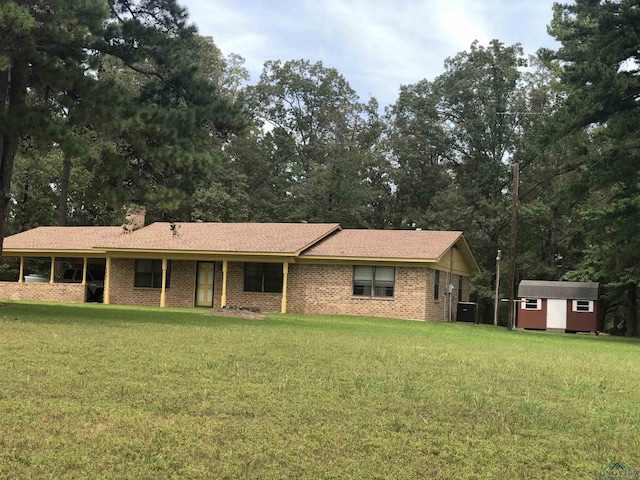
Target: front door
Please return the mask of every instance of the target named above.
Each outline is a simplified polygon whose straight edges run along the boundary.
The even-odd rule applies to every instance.
[[[567,301],[562,299],[547,299],[547,323],[546,328],[551,329],[559,329],[563,330],[566,329],[567,311]]]
[[[215,266],[215,262],[198,262],[197,267],[196,303],[196,306],[201,307],[212,307],[213,303],[213,287]]]

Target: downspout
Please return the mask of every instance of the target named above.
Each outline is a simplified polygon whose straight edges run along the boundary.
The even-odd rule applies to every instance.
[[[453,256],[453,250],[455,247],[455,245],[451,247],[450,251],[449,274],[449,281],[447,285],[447,289],[449,296],[449,322],[452,323],[452,305],[453,289],[452,278]]]
[[[446,288],[440,288],[444,286],[440,282],[439,284],[439,292],[442,292],[443,304],[443,323],[447,323],[446,299]],[[439,282],[442,279],[440,278],[439,278]],[[443,276],[445,275],[440,275]]]

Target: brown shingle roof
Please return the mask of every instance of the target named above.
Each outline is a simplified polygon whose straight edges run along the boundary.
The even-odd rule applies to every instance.
[[[39,227],[4,239],[4,253],[11,255],[33,252],[90,252],[121,251],[201,252],[227,254],[254,254],[300,256],[307,258],[331,258],[429,262],[439,261],[440,257],[462,238],[462,232],[399,230],[341,230],[338,224],[275,223],[271,224],[249,223],[177,223],[174,236],[169,223],[158,222],[129,233],[123,233],[122,227]],[[476,264],[463,239],[464,252],[468,251],[471,263]]]
[[[98,244],[103,243],[108,239],[117,237],[122,231],[122,227],[116,226],[94,226],[72,227],[45,226],[36,228],[5,238],[3,242],[3,250],[29,250],[46,251],[50,250],[63,251],[75,251],[90,250]]]
[[[437,260],[461,237],[462,232],[450,231],[391,230],[351,230],[347,229],[336,233],[304,252],[303,257],[371,258],[390,259]]]
[[[170,223],[158,222],[133,232],[108,239],[95,246],[107,249],[130,249],[176,251],[196,251],[242,253],[295,254],[315,243],[332,232],[340,228],[339,224],[272,223],[176,223],[176,236],[172,232]]]

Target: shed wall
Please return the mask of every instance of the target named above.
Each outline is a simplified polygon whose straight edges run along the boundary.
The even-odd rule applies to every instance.
[[[519,306],[518,319],[517,327],[525,329],[537,329],[544,330],[546,329],[547,315],[547,303],[546,299],[542,299],[541,304],[541,310],[524,310],[524,301],[518,302]]]
[[[591,332],[601,331],[603,330],[598,323],[598,301],[594,302],[594,312],[574,312],[572,306],[572,300],[567,300],[567,321],[566,330],[580,332],[578,331]]]

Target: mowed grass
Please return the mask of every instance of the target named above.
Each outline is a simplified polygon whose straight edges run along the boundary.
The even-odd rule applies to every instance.
[[[206,316],[199,310],[136,309],[95,305],[82,306],[8,303],[0,311],[0,478],[29,478],[344,479],[485,478],[570,479],[593,478],[593,472],[615,459],[640,468],[640,341],[617,338],[526,332],[466,324],[440,324],[354,317],[270,315],[264,321]]]

